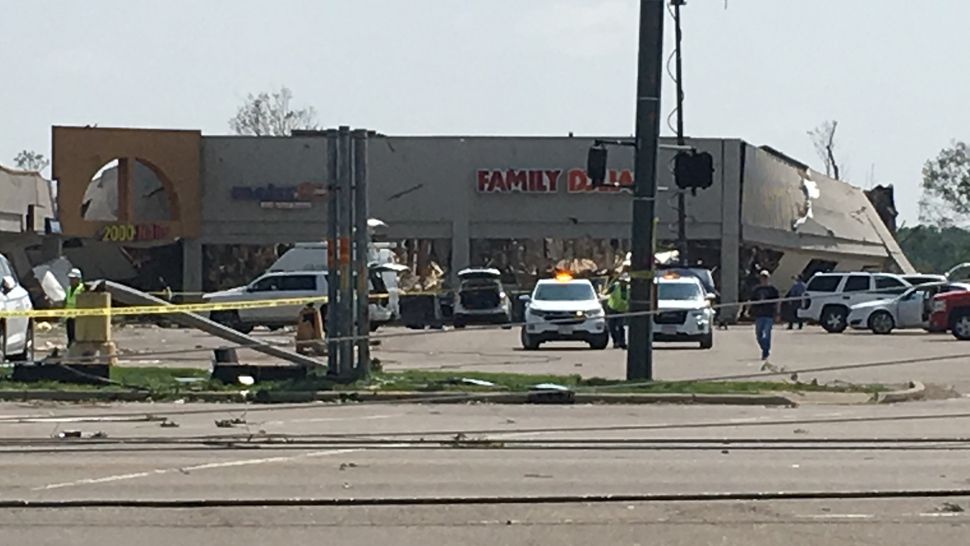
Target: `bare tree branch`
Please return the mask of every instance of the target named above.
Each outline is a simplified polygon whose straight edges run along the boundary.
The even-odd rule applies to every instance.
[[[834,120],[824,122],[817,127],[807,132],[808,136],[811,138],[817,154],[823,162],[825,169],[825,174],[836,179],[840,180],[841,170],[840,165],[836,158],[836,149],[837,147],[835,138],[838,122]]]
[[[316,119],[316,111],[312,106],[296,110],[291,109],[292,92],[287,87],[281,87],[279,91],[270,93],[262,92],[256,95],[249,94],[245,102],[239,108],[235,117],[229,120],[229,126],[236,134],[260,136],[289,136],[293,130],[311,130],[319,128]]]

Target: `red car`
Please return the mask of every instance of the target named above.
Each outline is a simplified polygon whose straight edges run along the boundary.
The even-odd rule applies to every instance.
[[[959,340],[970,340],[970,291],[959,291],[939,294],[933,297],[931,305],[931,311],[929,323],[929,329],[935,331],[949,331]]]

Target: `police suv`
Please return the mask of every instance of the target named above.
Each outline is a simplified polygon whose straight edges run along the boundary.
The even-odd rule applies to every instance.
[[[609,341],[609,334],[606,325],[605,313],[597,293],[589,280],[575,279],[566,274],[559,274],[553,279],[543,279],[538,282],[531,296],[521,296],[526,303],[525,322],[521,331],[521,344],[527,350],[537,350],[542,343],[552,341],[584,341],[593,349],[605,349]]]
[[[657,310],[653,317],[654,329],[653,341],[694,341],[699,343],[701,349],[709,349],[713,347],[713,325],[715,312],[711,305],[714,296],[708,294],[700,280],[692,276],[681,276],[675,273],[668,273],[655,280],[657,291]]]

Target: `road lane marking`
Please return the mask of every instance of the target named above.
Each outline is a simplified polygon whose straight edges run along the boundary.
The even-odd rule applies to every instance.
[[[848,513],[846,514],[819,514],[799,515],[798,517],[810,519],[871,519],[876,516],[873,514],[856,514]]]
[[[32,491],[43,491],[80,486],[115,482],[136,479],[151,476],[177,473],[184,473],[199,470],[205,470],[272,463],[288,462],[296,460],[364,451],[361,447],[352,449],[335,449],[310,452],[298,455],[239,460],[200,464],[191,466],[164,468],[141,472],[114,475],[97,478],[88,478],[66,482],[55,483],[33,488]]]
[[[298,418],[296,419],[276,420],[261,422],[262,425],[274,425],[298,423],[334,422],[339,421],[349,421],[358,420],[362,421],[387,419],[405,416],[407,414],[401,413],[395,414],[385,414],[359,417],[355,416],[339,417]]]

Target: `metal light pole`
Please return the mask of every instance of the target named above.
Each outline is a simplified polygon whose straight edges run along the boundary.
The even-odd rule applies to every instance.
[[[686,4],[686,0],[671,0],[674,10],[675,34],[675,58],[676,108],[677,116],[676,121],[677,145],[682,147],[686,144],[684,134],[683,91],[682,82],[682,51],[681,47],[682,37],[680,11],[682,6]],[[686,201],[685,190],[680,189],[678,193],[678,251],[680,263],[685,266],[689,265],[688,250],[688,242],[686,230]]]
[[[638,71],[636,115],[636,150],[632,234],[630,310],[633,314],[630,324],[630,341],[627,357],[627,380],[652,379],[652,340],[653,320],[651,315],[642,314],[653,309],[653,280],[655,245],[655,209],[658,143],[660,126],[660,105],[663,56],[663,40],[664,0],[640,0]]]

